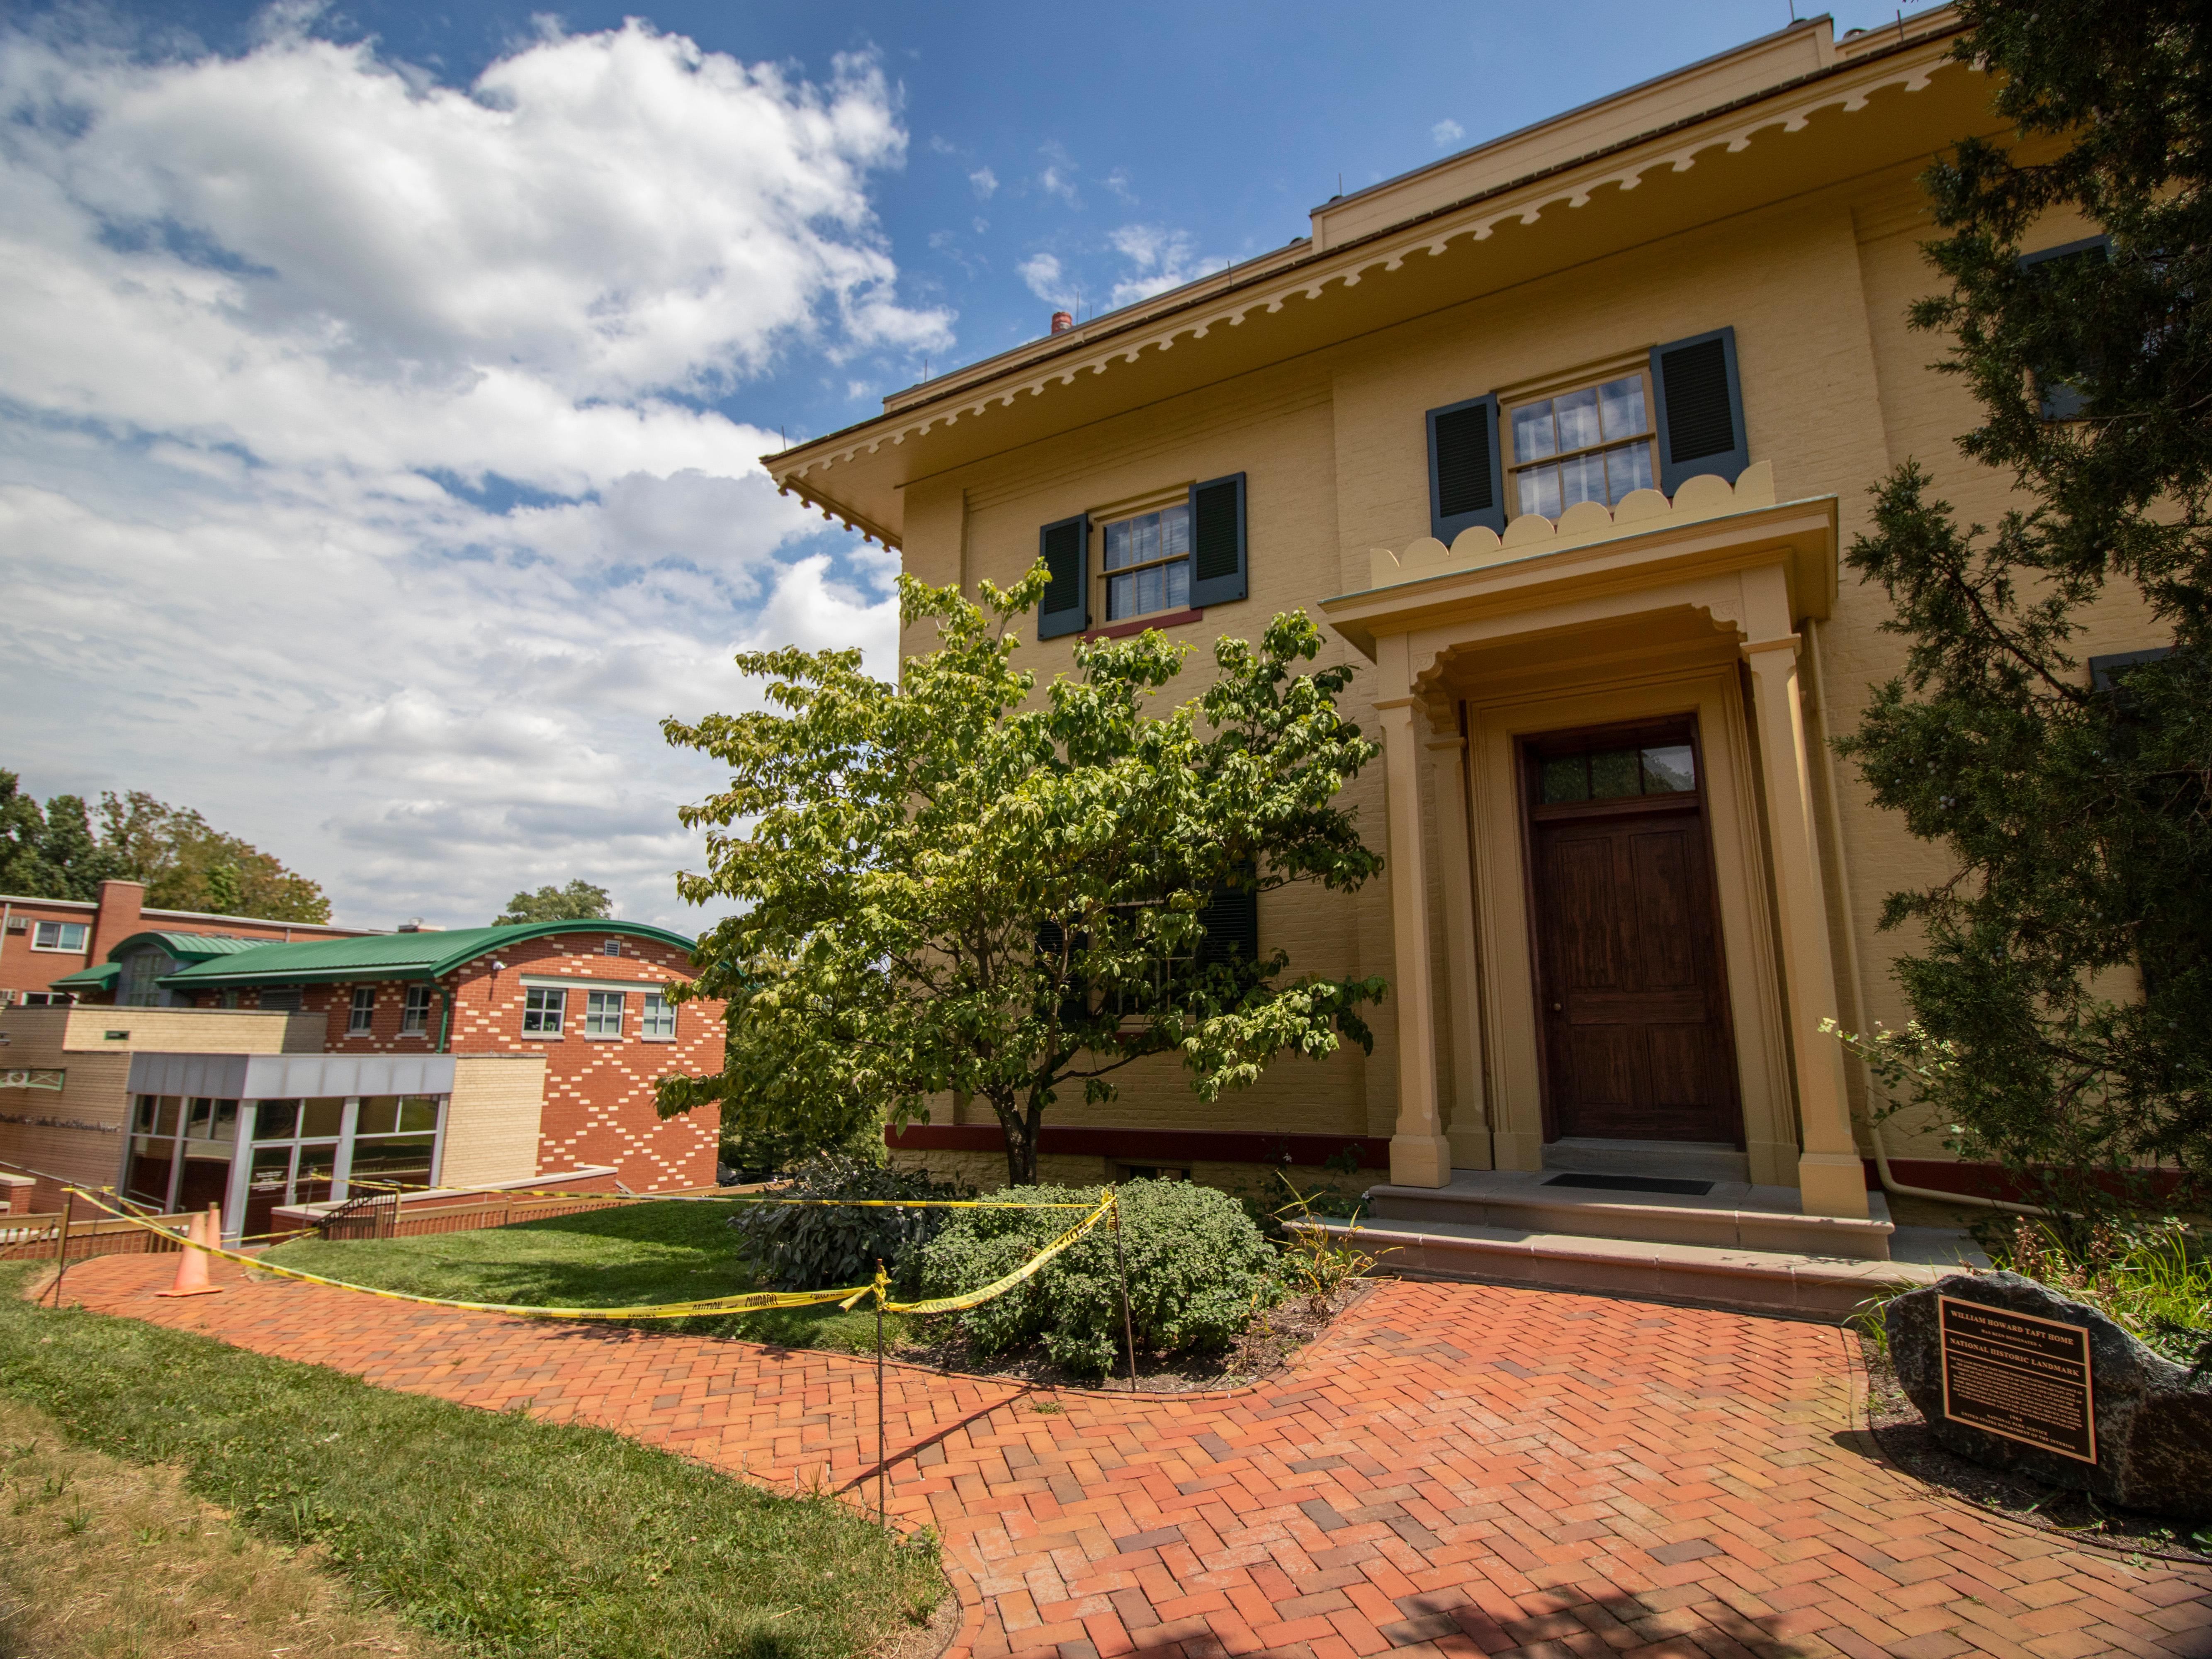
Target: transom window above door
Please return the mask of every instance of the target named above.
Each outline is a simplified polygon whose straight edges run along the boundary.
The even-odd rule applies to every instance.
[[[1549,805],[1691,793],[1698,787],[1694,750],[1688,743],[1663,743],[1649,745],[1599,748],[1577,753],[1541,756],[1537,762],[1540,804]]]
[[[1644,371],[1639,371],[1520,405],[1509,414],[1510,460],[1516,514],[1538,514],[1555,520],[1568,507],[1589,500],[1613,507],[1633,489],[1655,488],[1653,406]]]
[[[1103,526],[1107,619],[1110,623],[1158,612],[1188,608],[1190,599],[1190,508],[1181,503],[1158,510],[1109,522]]]

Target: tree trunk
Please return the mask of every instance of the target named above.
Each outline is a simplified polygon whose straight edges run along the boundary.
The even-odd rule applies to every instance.
[[[994,1100],[992,1104],[1000,1121],[1005,1142],[1010,1186],[1036,1185],[1037,1142],[1041,1111],[1033,1108],[1025,1115],[1012,1103]]]

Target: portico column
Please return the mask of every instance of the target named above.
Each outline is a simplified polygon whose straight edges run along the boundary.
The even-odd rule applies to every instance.
[[[1387,778],[1389,876],[1392,908],[1395,974],[1392,987],[1398,1038],[1398,1111],[1390,1147],[1390,1173],[1393,1184],[1436,1188],[1448,1183],[1451,1164],[1450,1146],[1442,1133],[1435,1085],[1435,1034],[1431,992],[1420,799],[1419,750],[1415,727],[1417,701],[1408,694],[1403,671],[1405,641],[1383,653],[1384,686],[1395,678],[1397,694],[1376,701],[1383,730]],[[1389,674],[1393,656],[1399,673]]]
[[[1447,1137],[1452,1168],[1490,1170],[1493,1162],[1485,1104],[1481,1057],[1476,1013],[1475,962],[1468,796],[1464,768],[1465,737],[1456,733],[1429,738],[1426,746],[1432,767],[1443,887],[1448,982],[1444,1018],[1453,1079]]]
[[[1743,645],[1751,668],[1788,999],[1787,1012],[1796,1069],[1802,1148],[1798,1166],[1803,1212],[1863,1218],[1869,1215],[1863,1167],[1850,1122],[1840,1044],[1818,1029],[1838,1008],[1814,833],[1804,725],[1797,684],[1797,634]]]

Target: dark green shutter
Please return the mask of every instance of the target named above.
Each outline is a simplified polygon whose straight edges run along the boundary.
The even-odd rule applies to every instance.
[[[1038,610],[1037,638],[1045,639],[1083,632],[1091,625],[1088,607],[1088,574],[1089,522],[1085,514],[1042,526],[1040,532],[1040,555],[1049,572],[1048,586]]]
[[[1729,327],[1653,348],[1650,366],[1656,399],[1659,488],[1670,497],[1688,477],[1711,472],[1732,483],[1749,465],[1733,329]]]
[[[1191,605],[1197,608],[1243,599],[1248,594],[1248,573],[1245,475],[1241,473],[1193,485],[1189,494],[1192,555]]]
[[[2070,421],[2081,417],[2086,403],[2079,381],[2090,365],[2079,362],[2059,363],[2036,364],[2032,375],[2037,391],[2039,413],[2047,421]],[[2064,280],[2087,259],[2108,260],[2110,257],[2109,238],[2101,234],[2021,256],[2017,265],[2023,274],[2039,280]]]
[[[1087,989],[1081,975],[1071,967],[1070,977],[1059,1006],[1059,1024],[1064,1030],[1080,1024],[1089,1017]],[[1048,920],[1039,925],[1036,934],[1036,950],[1039,963],[1047,965],[1047,971],[1056,970],[1065,936],[1060,923]],[[1088,945],[1087,935],[1079,933],[1075,937],[1070,954],[1071,964]]]
[[[1206,906],[1199,912],[1199,920],[1205,931],[1198,952],[1202,966],[1239,962],[1249,963],[1257,961],[1259,951],[1257,892],[1249,886],[1230,885],[1215,889]]]
[[[1432,536],[1449,545],[1462,531],[1480,526],[1502,533],[1507,521],[1498,427],[1498,403],[1494,393],[1428,410],[1426,421]]]

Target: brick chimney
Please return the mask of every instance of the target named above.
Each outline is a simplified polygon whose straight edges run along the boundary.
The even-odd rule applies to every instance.
[[[1054,335],[1070,329],[1074,325],[1072,314],[1066,311],[1055,311],[1051,317],[1050,332]]]
[[[94,967],[106,961],[108,951],[124,939],[143,930],[143,907],[146,890],[143,883],[110,879],[100,883],[96,897],[97,908],[92,932],[88,964]]]

